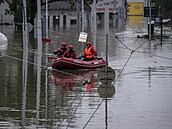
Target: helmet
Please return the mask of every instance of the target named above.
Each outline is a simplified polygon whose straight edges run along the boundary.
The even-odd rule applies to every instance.
[[[66,42],[62,42],[61,45],[62,46],[66,46]]]
[[[73,45],[69,45],[68,47],[69,49],[73,49]]]
[[[91,45],[91,42],[89,40],[87,43],[86,41],[86,45]]]

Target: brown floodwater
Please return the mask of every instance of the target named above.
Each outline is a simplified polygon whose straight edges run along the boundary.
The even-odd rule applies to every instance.
[[[71,128],[76,129],[102,129],[106,128],[111,129],[172,129],[172,40],[172,31],[168,27],[164,27],[164,32],[171,37],[163,40],[162,46],[159,39],[155,39],[150,42],[146,39],[142,38],[137,38],[137,35],[143,35],[147,33],[147,29],[146,21],[140,17],[129,17],[125,24],[117,27],[110,26],[108,50],[109,50],[108,59],[108,66],[115,70],[116,76],[115,81],[108,88],[108,94],[107,106],[105,101],[106,89],[99,81],[98,74],[99,70],[53,70],[50,66],[51,61],[46,59],[46,54],[53,53],[53,51],[59,47],[62,41],[66,41],[68,45],[73,44],[78,56],[82,54],[85,46],[84,43],[78,43],[78,29],[74,26],[70,28],[61,29],[57,27],[49,30],[50,43],[43,43],[42,53],[37,48],[37,42],[33,37],[32,32],[30,35],[28,49],[23,49],[22,34],[20,30],[16,30],[11,26],[1,26],[0,31],[7,35],[8,39],[7,47],[2,48],[3,53],[0,59],[0,128],[7,129],[16,129],[25,128],[29,129],[40,128],[46,129],[50,128],[55,129]],[[105,58],[105,38],[103,26],[98,25],[97,40],[95,47],[99,56]],[[84,79],[91,79],[91,84],[87,85],[83,85]],[[89,40],[93,40],[93,35],[89,33]],[[87,33],[91,30],[88,28]],[[156,28],[158,33],[159,28]]]

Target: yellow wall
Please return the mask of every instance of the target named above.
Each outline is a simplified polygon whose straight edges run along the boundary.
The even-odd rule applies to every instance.
[[[142,30],[143,24],[143,16],[128,16],[127,18],[127,22],[128,26],[132,28],[132,27],[139,30]]]
[[[129,13],[128,11],[127,15],[135,15],[133,16],[138,15],[143,15],[143,2],[128,2],[129,6]]]

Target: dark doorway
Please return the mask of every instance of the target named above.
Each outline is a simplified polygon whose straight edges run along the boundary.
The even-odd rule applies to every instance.
[[[63,25],[66,25],[66,15],[63,15]]]
[[[72,19],[71,21],[70,19],[70,24],[72,25],[76,25],[77,22],[76,19]]]
[[[58,16],[53,16],[53,25],[56,25],[54,26],[59,25],[59,23],[60,17]]]

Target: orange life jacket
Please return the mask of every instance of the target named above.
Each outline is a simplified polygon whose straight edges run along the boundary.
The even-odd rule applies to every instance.
[[[91,52],[91,47],[87,48],[85,50],[85,58],[94,58],[94,54],[95,53]]]

